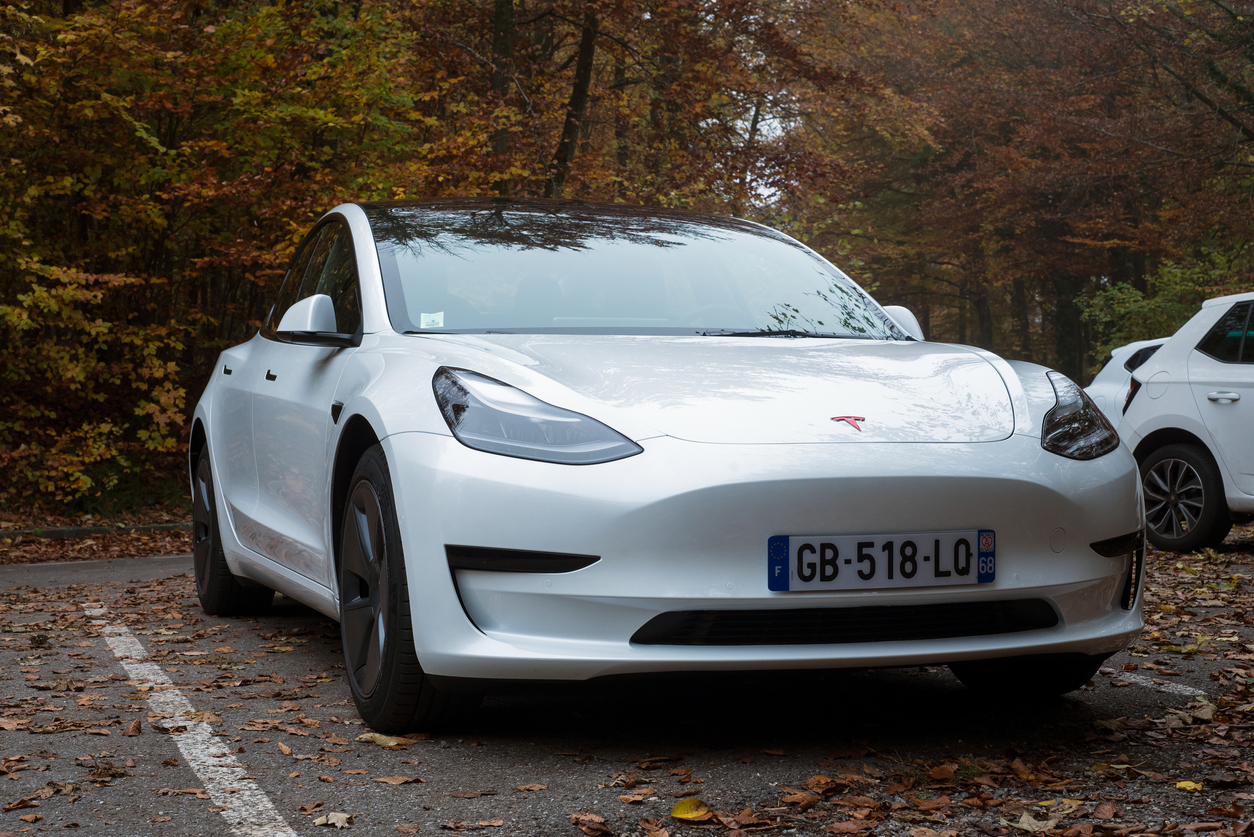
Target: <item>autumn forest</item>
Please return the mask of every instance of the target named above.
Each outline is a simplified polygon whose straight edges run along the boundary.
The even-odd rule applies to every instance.
[[[265,2],[261,0],[18,0],[0,9],[0,493],[0,503],[82,503],[128,478],[178,470],[188,416],[217,352],[256,330],[299,239],[323,211],[342,200],[465,195],[539,196],[617,201],[736,214],[778,227],[820,251],[885,302],[911,307],[931,340],[962,342],[1050,365],[1085,383],[1114,345],[1172,332],[1206,297],[1253,288],[1254,106],[1254,1],[1196,0],[387,0]]]

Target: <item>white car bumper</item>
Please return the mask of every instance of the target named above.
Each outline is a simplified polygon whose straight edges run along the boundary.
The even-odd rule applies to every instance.
[[[1120,601],[1130,571],[1127,556],[1102,557],[1089,544],[1135,532],[1142,527],[1136,464],[1126,448],[1090,462],[1074,462],[1043,451],[1036,438],[1016,435],[1002,442],[974,444],[711,445],[663,437],[643,441],[644,454],[596,466],[568,466],[521,460],[471,450],[449,436],[405,432],[383,440],[396,493],[413,613],[416,649],[427,673],[460,678],[575,679],[634,672],[913,665],[1023,654],[1056,653],[1110,654],[1124,647],[1142,628],[1140,604],[1124,610]],[[767,541],[770,536],[935,532],[961,529],[993,529],[997,537],[997,580],[980,585],[865,591],[771,593],[767,588]],[[922,627],[917,637],[869,642],[866,624],[874,617],[900,633],[952,612],[928,606],[960,605],[974,612],[1024,600],[1042,600],[1057,616],[1053,627],[950,637]],[[778,611],[790,611],[793,641],[775,644],[645,644],[630,641],[640,628],[662,613],[715,610],[711,619],[767,630],[752,641],[773,641]],[[449,568],[446,544],[600,557],[574,572],[500,572]],[[803,642],[805,611],[899,606],[903,610],[863,611],[850,620],[862,627],[855,642]],[[680,641],[701,643],[700,629]]]

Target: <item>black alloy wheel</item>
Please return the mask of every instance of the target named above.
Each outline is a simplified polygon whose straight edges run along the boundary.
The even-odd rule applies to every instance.
[[[203,610],[210,615],[231,615],[255,613],[264,610],[272,601],[274,593],[272,589],[253,583],[244,583],[232,573],[225,559],[217,514],[216,497],[207,443],[201,449],[197,457],[193,477],[192,519],[193,523],[193,560],[197,591]]]
[[[364,453],[351,478],[342,520],[338,565],[341,635],[350,690],[363,720],[376,731],[394,733],[443,728],[460,720],[479,705],[481,696],[473,692],[453,692],[437,687],[423,671],[416,654],[407,573],[389,470],[382,449],[376,445]]]
[[[372,697],[378,685],[383,665],[383,650],[387,643],[390,623],[388,585],[389,580],[387,540],[383,527],[379,498],[369,480],[362,480],[355,485],[346,510],[341,567],[342,630],[346,667],[358,693]]]
[[[1140,466],[1144,496],[1147,536],[1153,545],[1162,550],[1185,552],[1216,546],[1224,540],[1232,525],[1226,505],[1221,476],[1209,454],[1194,445],[1167,445],[1153,452]]]

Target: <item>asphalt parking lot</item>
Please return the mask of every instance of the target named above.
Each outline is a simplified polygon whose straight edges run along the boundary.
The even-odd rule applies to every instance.
[[[199,611],[186,557],[0,567],[0,835],[69,830],[102,834],[289,835],[347,829],[370,834],[484,832],[489,835],[592,834],[898,834],[919,837],[966,834],[1238,834],[1250,827],[1244,809],[1254,797],[1248,742],[1254,721],[1254,628],[1247,609],[1254,572],[1254,537],[1247,526],[1213,556],[1154,555],[1146,634],[1084,690],[1036,705],[1014,692],[995,700],[965,690],[944,668],[651,678],[514,689],[491,697],[463,731],[374,741],[357,716],[342,677],[338,625],[283,597],[260,618],[209,618]],[[693,818],[670,815],[683,799]]]

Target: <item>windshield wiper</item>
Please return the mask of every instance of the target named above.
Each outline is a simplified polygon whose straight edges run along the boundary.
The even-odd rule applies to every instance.
[[[831,338],[845,336],[828,333],[819,333],[793,329],[774,330],[770,329],[759,329],[740,331],[725,329],[713,329],[700,332],[702,336],[760,337],[784,337],[789,338],[814,337]]]

